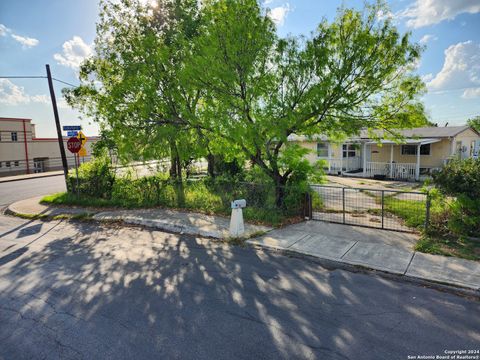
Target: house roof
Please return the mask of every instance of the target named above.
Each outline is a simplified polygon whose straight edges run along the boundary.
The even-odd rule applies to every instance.
[[[397,131],[403,136],[407,138],[444,138],[453,137],[466,130],[471,127],[467,125],[462,126],[438,127],[424,127],[409,129],[401,130]],[[360,138],[369,138],[367,131],[362,131]],[[383,131],[380,131],[376,133],[383,136]]]
[[[414,145],[423,145],[435,143],[441,141],[441,139],[437,138],[418,138],[416,139],[408,138],[401,142],[401,144]],[[375,141],[369,141],[365,143],[368,144],[376,144],[380,143],[385,144],[397,144],[396,142],[391,140],[381,139],[379,142]]]
[[[468,129],[472,128],[467,125],[462,126],[438,127],[424,127],[401,130],[395,130],[401,135],[407,139],[433,139],[453,137]],[[288,138],[289,141],[306,141],[310,140],[319,141],[328,141],[328,137],[324,135],[314,135],[309,137],[302,135],[291,134]],[[367,130],[362,130],[358,136],[353,136],[348,139],[351,141],[368,140],[370,137]],[[378,130],[374,132],[381,138],[384,134],[384,130]]]

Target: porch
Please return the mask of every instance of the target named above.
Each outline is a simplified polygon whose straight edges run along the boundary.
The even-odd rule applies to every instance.
[[[422,174],[427,175],[436,167],[421,165],[421,156],[431,156],[431,144],[440,142],[440,139],[413,139],[409,138],[404,140],[401,144],[396,143],[390,140],[381,140],[382,158],[385,159],[385,151],[389,151],[390,158],[388,162],[384,161],[372,161],[372,153],[371,149],[372,145],[378,146],[377,142],[371,141],[363,143],[363,167],[363,177],[371,178],[374,177],[383,177],[398,180],[410,180],[419,181]],[[415,162],[396,161],[394,155],[394,149],[400,147],[401,160],[405,160],[405,156],[415,157]]]
[[[410,181],[418,181],[424,176],[428,176],[432,170],[440,168],[441,164],[432,164],[432,159],[440,156],[432,151],[431,145],[440,141],[439,139],[414,139],[411,138],[403,140],[401,144],[388,140],[381,140],[380,142],[367,140],[353,143],[345,143],[341,145],[342,152],[341,153],[342,157],[332,157],[334,152],[328,151],[328,158],[324,158],[325,164],[324,169],[327,174],[369,178],[378,177],[388,179]],[[407,161],[411,159],[416,161]],[[442,162],[441,158],[437,159]]]

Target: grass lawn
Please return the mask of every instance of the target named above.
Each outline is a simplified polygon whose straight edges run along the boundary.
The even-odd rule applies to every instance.
[[[420,252],[439,255],[449,256],[453,256],[470,260],[480,261],[480,242],[467,239],[468,238],[450,238],[445,236],[433,235],[428,235],[426,234],[419,240],[415,246],[415,250]]]
[[[48,195],[43,197],[40,202],[45,204],[60,205],[76,206],[87,207],[102,208],[109,207],[117,207],[121,204],[116,204],[111,200],[107,200],[99,198],[94,198],[82,196],[78,198],[75,194],[64,192]]]
[[[212,215],[230,216],[230,206],[226,207],[217,195],[204,193],[204,191],[200,192],[196,189],[186,189],[185,198],[185,206],[181,208],[175,207],[174,202],[166,202],[163,204],[143,202],[139,202],[134,199],[123,198],[119,199],[106,199],[89,197],[84,195],[77,197],[75,194],[64,192],[46,196],[41,199],[41,203],[63,206],[75,206],[95,208],[119,208],[126,209],[162,207],[180,210],[195,211]],[[285,225],[301,221],[301,216],[286,216],[280,212],[270,209],[253,206],[248,206],[243,210],[244,219],[250,223],[277,226]]]
[[[419,228],[425,225],[425,215],[426,211],[425,206],[425,201],[415,200],[406,200],[398,199],[394,197],[390,196],[385,196],[384,201],[385,210],[399,217],[404,220],[406,225],[413,228]]]
[[[421,238],[415,246],[415,250],[420,252],[439,255],[450,256],[479,261],[480,259],[480,242],[469,239],[465,237],[458,237],[427,233],[424,232]],[[403,200],[390,197],[385,197],[385,210],[403,219],[408,226],[418,228],[423,228],[425,221],[425,201],[411,200]],[[436,205],[432,203],[431,212],[431,216],[435,216]]]

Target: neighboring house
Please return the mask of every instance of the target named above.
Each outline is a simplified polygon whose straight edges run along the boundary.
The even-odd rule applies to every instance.
[[[289,141],[295,142],[312,151],[307,156],[312,163],[321,160],[325,160],[325,169],[327,173],[351,176],[386,178],[405,180],[419,180],[430,175],[433,170],[441,168],[446,162],[455,157],[461,158],[478,157],[480,153],[480,134],[468,126],[454,126],[450,127],[427,127],[404,130],[399,132],[404,138],[400,144],[390,140],[379,140],[371,139],[365,130],[359,136],[350,138],[341,143],[329,141],[325,136],[310,137],[291,135]]]
[[[0,117],[0,176],[4,176],[42,172],[62,169],[62,164],[58,142],[58,138],[37,138],[35,134],[35,124],[31,124],[31,119],[13,118],[4,118]],[[88,156],[81,161],[86,161],[91,153],[91,145],[97,141],[99,137],[89,137],[86,146]],[[68,164],[70,168],[75,165],[74,156],[66,149],[66,141],[69,139],[65,137],[64,141]]]

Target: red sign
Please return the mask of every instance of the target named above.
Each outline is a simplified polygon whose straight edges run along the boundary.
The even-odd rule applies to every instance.
[[[72,137],[68,139],[67,143],[67,147],[69,151],[73,153],[77,153],[80,151],[82,144],[80,140],[76,137]]]

